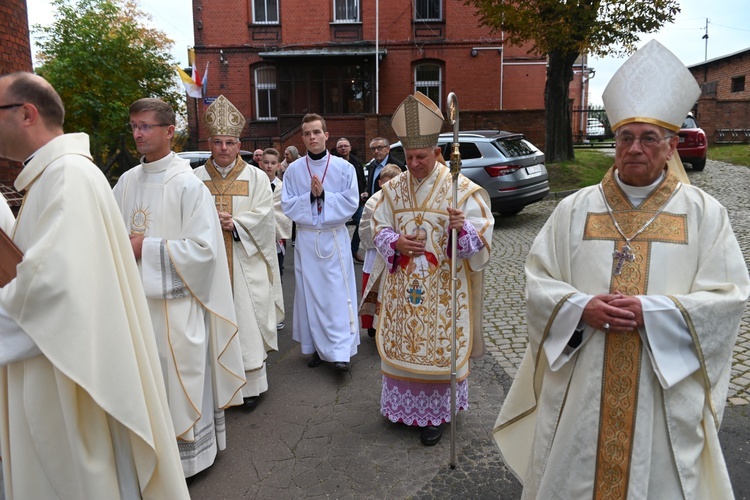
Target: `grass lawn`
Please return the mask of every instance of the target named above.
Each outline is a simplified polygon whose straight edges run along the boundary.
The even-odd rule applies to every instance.
[[[547,163],[550,186],[550,191],[555,192],[573,190],[596,184],[601,181],[604,175],[613,164],[614,148],[606,151],[590,149],[575,149],[575,161],[556,163]],[[714,160],[750,167],[750,144],[738,144],[736,145],[717,145],[709,147],[708,158]]]

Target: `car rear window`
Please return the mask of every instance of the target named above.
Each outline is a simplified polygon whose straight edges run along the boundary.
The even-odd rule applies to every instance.
[[[482,154],[476,144],[472,142],[471,143],[461,142],[459,145],[459,149],[460,155],[462,160],[482,158]],[[450,148],[452,143],[444,143],[439,145],[441,146],[443,156],[446,161],[450,161],[451,150]]]
[[[698,128],[698,127],[697,123],[693,117],[687,117],[682,125],[682,128],[687,128],[685,129],[692,128]]]
[[[513,138],[498,139],[493,142],[507,158],[531,155],[536,152],[532,145],[522,137],[511,137]]]

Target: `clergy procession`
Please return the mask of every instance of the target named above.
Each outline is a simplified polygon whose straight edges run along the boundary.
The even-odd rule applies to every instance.
[[[409,455],[414,462],[440,460],[444,430],[450,429],[450,468],[456,469],[457,434],[484,404],[470,393],[470,372],[485,356],[485,274],[492,260],[494,219],[487,191],[460,173],[458,100],[449,96],[447,121],[439,105],[417,91],[394,109],[390,125],[404,149],[405,165],[390,157],[388,139],[378,136],[369,142],[374,157],[364,170],[343,136],[330,152],[327,120],[316,112],[304,115],[299,129],[305,152],[291,146],[256,150],[251,163],[240,155],[247,119],[223,94],[203,112],[211,158],[196,170],[172,150],[177,120],[171,104],[147,96],[130,104],[128,124],[141,160],[111,187],[90,155],[88,134],[63,130],[65,107],[56,90],[40,76],[20,72],[0,76],[0,157],[24,163],[14,186],[25,195],[17,216],[0,195],[0,261],[0,445],[5,499],[189,498],[197,483],[271,473],[273,463],[307,457],[332,443],[318,440],[312,449],[292,445],[290,454],[252,442],[249,459],[237,462],[233,451],[247,445],[238,421],[261,425],[263,402],[294,389],[268,359],[288,337],[299,352],[288,362],[318,381],[310,396],[285,406],[276,425],[315,413],[343,397],[358,376],[372,394],[359,395],[355,429],[378,420],[378,407],[363,403],[377,397],[383,435],[408,436],[419,448],[380,450],[384,455]],[[627,60],[610,81],[603,98],[615,137],[614,164],[601,182],[561,200],[534,240],[525,262],[527,350],[486,439],[525,499],[628,498],[734,498],[719,437],[727,396],[733,350],[750,290],[749,271],[723,205],[689,181],[676,152],[678,129],[701,92],[687,68],[667,49],[653,40]],[[380,367],[356,374],[359,350],[375,352]],[[455,141],[448,161],[438,143],[440,131],[452,124]],[[334,411],[319,424],[347,437]],[[380,496],[362,473],[361,497]],[[281,491],[245,488],[244,495],[269,497]],[[348,495],[312,487],[309,496]],[[407,466],[397,482],[409,483]],[[308,496],[303,487],[289,496]]]

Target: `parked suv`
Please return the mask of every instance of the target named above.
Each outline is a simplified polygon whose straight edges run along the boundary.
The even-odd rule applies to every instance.
[[[187,151],[185,152],[180,152],[176,153],[179,157],[184,158],[189,160],[192,168],[194,169],[205,164],[211,155],[211,151]],[[249,163],[253,158],[253,152],[242,150],[241,149],[240,154],[244,161]]]
[[[459,149],[462,162],[461,173],[485,189],[491,198],[491,210],[505,216],[514,215],[522,211],[525,206],[542,200],[549,192],[548,174],[544,161],[544,154],[521,134],[493,130],[469,131],[459,133]],[[452,132],[439,135],[438,144],[442,149],[443,157],[449,161],[453,139]],[[391,145],[390,154],[400,160],[404,160],[404,152],[400,141]]]

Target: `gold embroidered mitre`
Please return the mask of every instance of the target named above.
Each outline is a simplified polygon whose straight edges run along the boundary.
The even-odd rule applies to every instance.
[[[436,104],[425,95],[417,91],[413,96],[408,96],[399,106],[394,113],[392,119],[392,127],[405,149],[416,149],[433,147],[437,145],[438,137],[444,121],[444,117]]]
[[[656,40],[652,40],[632,55],[617,71],[608,84],[602,96],[605,108],[613,131],[628,123],[641,122],[653,124],[677,132],[680,128],[687,114],[700,95],[701,90],[692,74],[676,56]]]
[[[240,137],[246,121],[241,112],[224,96],[220,95],[207,109],[204,115],[204,122],[208,126],[210,136],[223,136]]]

